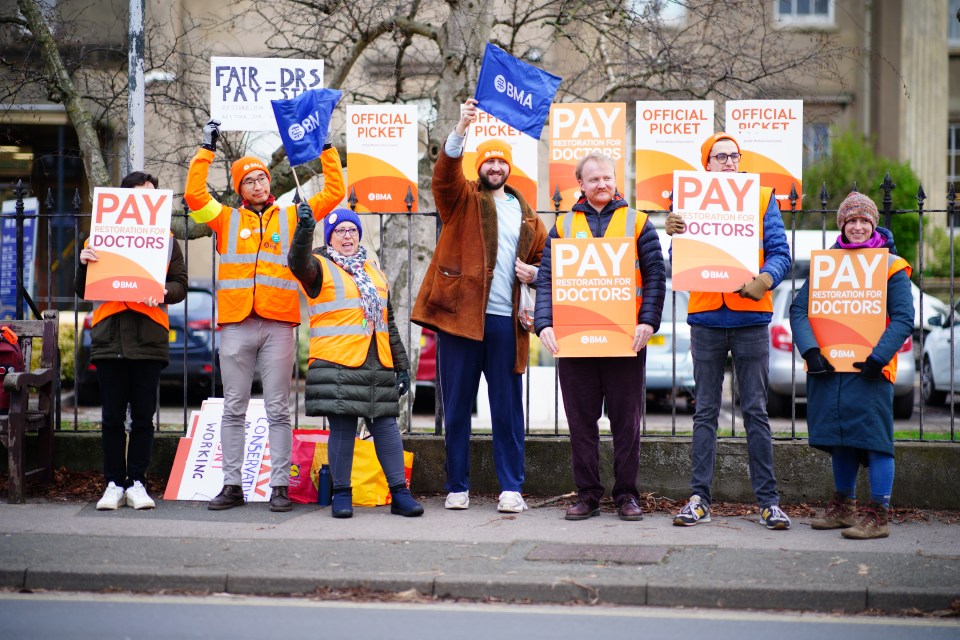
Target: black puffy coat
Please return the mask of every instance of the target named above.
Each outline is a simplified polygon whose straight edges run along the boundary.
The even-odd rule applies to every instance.
[[[394,320],[392,308],[388,298],[388,324],[394,369],[383,367],[379,359],[376,340],[372,338],[366,360],[358,367],[349,367],[317,358],[310,364],[306,376],[305,404],[307,416],[323,416],[338,415],[374,418],[399,415],[399,396],[396,387],[396,372],[409,370],[409,361]],[[312,251],[313,230],[298,225],[288,257],[288,264],[309,298],[318,296],[322,286],[322,271],[314,255],[329,260],[326,246]]]

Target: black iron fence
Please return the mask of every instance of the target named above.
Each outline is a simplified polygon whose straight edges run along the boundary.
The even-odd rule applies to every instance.
[[[955,249],[955,231],[958,223],[955,191],[951,185],[943,209],[928,209],[922,188],[917,191],[915,208],[894,209],[892,193],[895,186],[887,175],[880,187],[883,193],[880,210],[888,229],[899,216],[916,215],[916,258],[912,277],[917,289],[918,318],[913,351],[917,384],[910,396],[910,420],[897,422],[897,440],[957,440],[955,402],[960,396],[960,349],[956,349],[955,333],[958,327],[957,308]],[[74,312],[72,339],[60,341],[65,367],[72,365],[73,401],[57,407],[60,429],[80,429],[76,398],[88,363],[83,358],[83,329],[78,315],[92,306],[73,295],[73,269],[90,213],[81,211],[81,196],[76,192],[69,207],[59,207],[49,191],[39,212],[25,212],[24,205],[27,190],[20,181],[15,188],[16,264],[16,318],[26,318],[28,311],[38,318],[45,307]],[[187,430],[191,382],[213,392],[217,390],[215,275],[212,271],[198,277],[189,266],[188,240],[184,240],[184,254],[190,279],[197,291],[208,291],[210,308],[191,309],[191,295],[183,304],[183,331],[204,333],[210,347],[201,357],[190,352],[186,335],[182,342],[182,429]],[[685,322],[677,319],[683,308],[682,294],[670,293],[671,311],[662,324],[670,327],[670,380],[660,414],[648,389],[639,390],[648,399],[642,432],[644,436],[687,436],[692,428],[692,389],[685,385],[677,362],[690,354],[678,352],[676,335]],[[525,409],[527,433],[564,436],[566,423],[561,417],[558,377],[550,359],[538,351],[525,376]],[[827,230],[829,220],[835,219],[836,209],[827,208],[830,197],[824,185],[817,196],[821,208],[800,209],[796,192],[780,203],[796,264],[799,235],[819,231],[821,242],[815,248],[829,248],[835,236]],[[788,427],[774,423],[775,437],[790,439],[806,437],[796,381],[797,363],[791,357]],[[39,237],[44,240],[37,253],[36,297],[24,288],[24,226],[35,223]],[[944,276],[930,278],[925,267],[931,254],[931,226],[946,242],[949,256],[936,255],[939,265],[947,264]],[[431,216],[439,234],[439,219],[435,213],[411,213],[412,198],[405,212],[407,239],[407,274],[413,273],[411,230],[415,220]],[[443,434],[440,370],[436,372],[435,417],[415,430]],[[738,426],[736,384],[730,383],[729,436],[744,436]],[[560,193],[553,194],[554,210],[539,212],[549,227],[560,210]],[[935,319],[926,310],[934,291],[940,295]],[[802,283],[803,274],[794,273],[788,285],[792,296]],[[402,294],[410,309],[418,283],[410,284]],[[362,214],[378,217],[382,251],[385,217],[398,214]],[[205,358],[197,372],[188,372],[188,359]],[[409,347],[414,331],[408,324],[400,329]],[[72,230],[71,240],[55,245],[54,238],[62,238],[64,229]],[[185,207],[173,214],[186,225],[188,215]],[[413,423],[412,403],[406,403],[408,430]],[[542,420],[543,409],[552,403],[551,420]],[[210,243],[210,265],[216,265],[215,247]],[[665,211],[646,211],[657,219]],[[299,388],[296,384],[296,406],[300,407]],[[298,384],[301,353],[298,342]],[[792,351],[792,336],[787,348]]]

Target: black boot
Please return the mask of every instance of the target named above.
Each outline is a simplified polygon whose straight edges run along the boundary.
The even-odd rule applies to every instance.
[[[270,500],[270,512],[289,512],[292,508],[292,503],[288,496],[288,486],[277,486],[272,488],[272,492]]]
[[[241,487],[237,485],[224,485],[220,493],[212,500],[208,504],[208,510],[225,510],[244,505],[244,495]]]
[[[352,501],[352,487],[333,489],[331,512],[332,517],[337,518],[349,518],[353,516]]]
[[[404,485],[390,488],[392,498],[391,507],[391,514],[399,515],[407,517],[416,517],[422,515],[424,511],[423,506],[414,500],[408,488]]]

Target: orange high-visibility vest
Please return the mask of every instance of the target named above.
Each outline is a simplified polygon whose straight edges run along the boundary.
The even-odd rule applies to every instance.
[[[382,317],[375,323],[373,336],[367,334],[367,322],[363,312],[360,293],[352,276],[330,260],[314,255],[321,269],[322,285],[318,296],[309,299],[310,333],[309,362],[319,359],[350,367],[358,367],[365,361],[372,337],[376,337],[379,360],[383,366],[392,369],[393,363],[389,334],[387,305],[388,295],[388,280],[376,264],[369,260],[364,265],[364,269],[371,279],[383,303]]]
[[[648,217],[646,213],[640,212],[628,207],[619,207],[613,214],[604,233],[604,238],[627,237],[639,238]],[[556,227],[559,238],[593,238],[585,213],[575,211],[570,213],[561,215],[556,222]],[[634,244],[636,287],[635,291],[636,311],[638,315],[642,302],[642,277],[640,269],[639,257],[636,253]]]
[[[106,301],[98,303],[94,306],[92,325],[94,326],[108,317],[129,310],[143,314],[169,331],[169,320],[167,312],[167,305],[161,304],[155,308],[139,302]],[[168,268],[172,257],[174,237],[171,232],[168,244],[167,260]],[[83,243],[85,248],[89,243],[89,239]]]
[[[889,254],[888,259],[888,272],[887,276],[888,280],[900,271],[906,271],[907,277],[911,277],[912,273],[912,268],[906,260],[893,254]],[[894,353],[893,358],[883,367],[882,372],[885,378],[891,383],[895,383],[897,371],[898,352]],[[889,324],[889,317],[886,322]]]
[[[765,312],[772,313],[773,308],[772,291],[767,291],[759,302],[740,296],[739,293],[699,292],[691,291],[689,295],[688,313],[696,313],[715,310],[724,305],[733,311],[758,312]],[[761,217],[759,228],[759,263],[762,268],[764,261],[764,250],[763,246],[764,232],[763,216],[768,208],[773,192],[772,188],[766,187],[761,187],[760,205]]]
[[[294,208],[271,206],[260,216],[246,209],[232,209],[222,234],[217,232],[217,250],[220,256],[217,279],[218,324],[241,322],[253,312],[263,318],[298,324],[300,320],[298,293],[299,284],[287,265],[287,255],[297,220]]]

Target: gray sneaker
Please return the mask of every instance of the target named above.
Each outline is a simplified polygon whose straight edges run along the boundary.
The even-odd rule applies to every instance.
[[[674,518],[673,523],[676,526],[693,526],[700,523],[711,522],[710,510],[708,506],[702,501],[700,496],[695,495],[690,498],[688,502]]]
[[[778,505],[773,505],[761,509],[761,514],[760,523],[772,530],[784,530],[789,529],[791,522],[788,516],[782,511]]]

